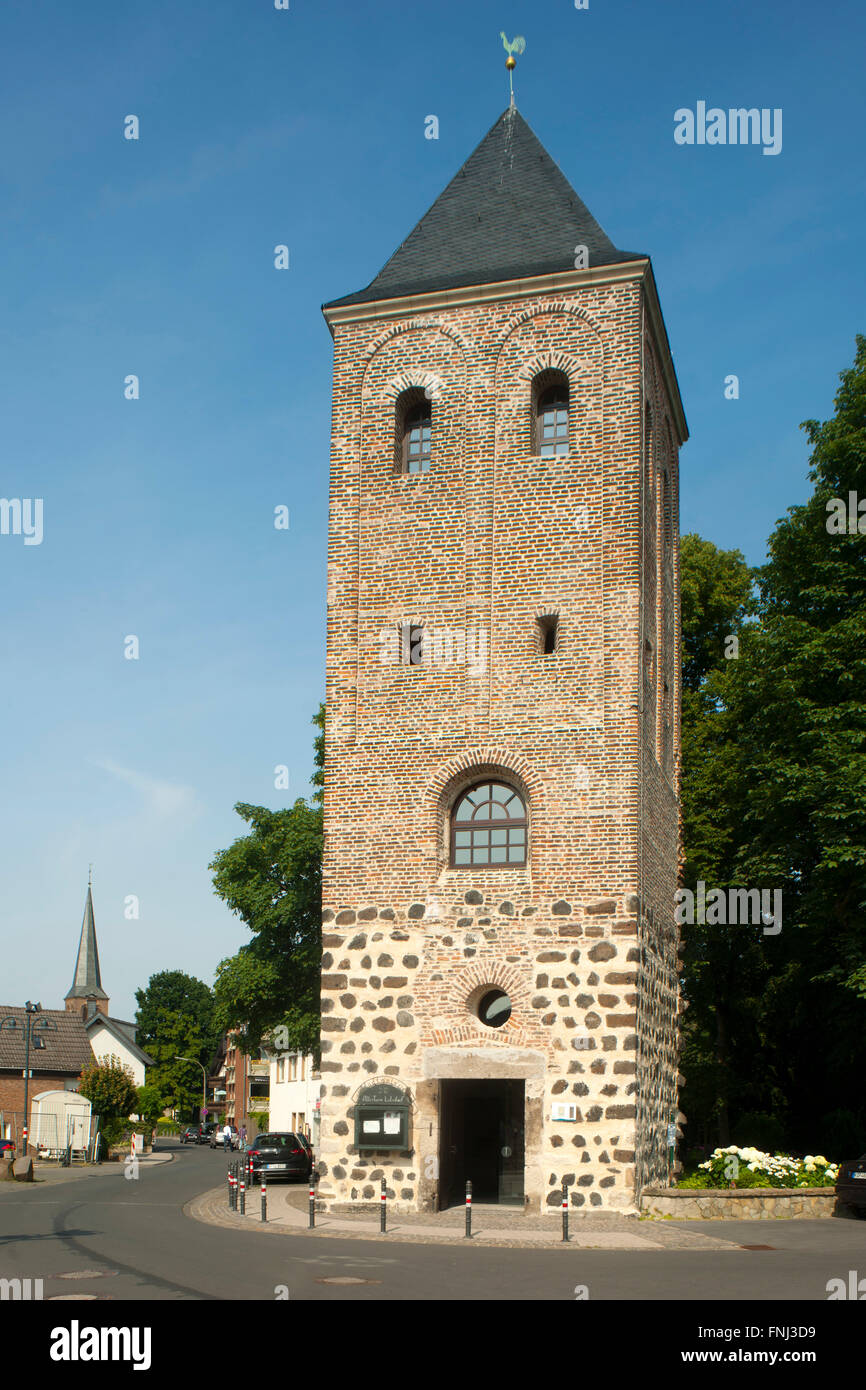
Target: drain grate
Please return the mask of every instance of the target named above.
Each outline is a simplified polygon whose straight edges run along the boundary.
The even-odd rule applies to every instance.
[[[315,1278],[314,1282],[326,1285],[379,1285],[383,1281],[372,1279],[368,1279],[360,1277],[346,1276],[333,1276]]]

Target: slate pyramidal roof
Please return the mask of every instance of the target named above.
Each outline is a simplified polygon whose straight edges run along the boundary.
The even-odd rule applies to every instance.
[[[617,250],[517,109],[506,109],[449,184],[367,288],[324,305],[323,310],[471,285],[486,284],[574,270],[575,246],[586,245],[590,268],[650,259],[644,254]]]
[[[82,999],[93,998],[107,1001],[110,996],[102,989],[91,888],[88,884],[83,921],[72,987],[65,995],[65,999]]]

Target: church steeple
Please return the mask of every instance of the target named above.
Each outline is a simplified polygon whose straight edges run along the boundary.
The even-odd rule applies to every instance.
[[[109,997],[102,988],[94,916],[91,885],[89,881],[76,963],[72,986],[65,996],[66,1011],[75,1012],[92,1001],[98,1011],[107,1015]]]
[[[513,104],[504,111],[442,193],[366,289],[330,302],[324,309],[466,286],[503,282],[526,277],[574,271],[576,248],[584,246],[590,269],[648,259],[644,254],[622,251],[609,238]]]

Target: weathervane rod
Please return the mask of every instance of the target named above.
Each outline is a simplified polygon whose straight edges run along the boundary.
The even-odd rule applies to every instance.
[[[509,73],[510,103],[511,108],[515,107],[513,84],[513,71],[516,65],[514,54],[522,54],[525,49],[525,39],[521,36],[516,36],[510,43],[503,30],[499,32],[507,55],[506,66]]]

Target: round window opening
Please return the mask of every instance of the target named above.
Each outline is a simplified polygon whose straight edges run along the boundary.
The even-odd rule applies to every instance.
[[[501,1027],[507,1022],[511,1015],[511,999],[503,990],[495,989],[484,994],[478,1005],[478,1016],[481,1022],[490,1027],[497,1028]]]

